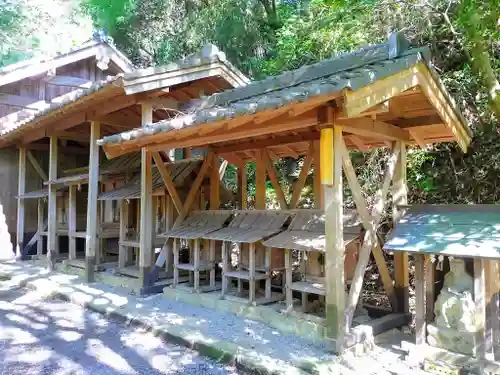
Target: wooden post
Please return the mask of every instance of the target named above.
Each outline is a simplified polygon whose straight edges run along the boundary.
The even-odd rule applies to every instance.
[[[416,340],[416,346],[425,345],[426,341],[426,306],[425,302],[426,298],[425,291],[425,256],[421,254],[415,254],[415,296],[416,300],[415,309],[416,319],[415,317]]]
[[[265,281],[265,296],[266,300],[270,300],[271,298],[271,285],[272,277],[271,266],[272,252],[272,248],[266,246],[265,251],[265,265],[267,277]]]
[[[129,206],[128,202],[124,199],[119,202],[120,206],[120,210],[119,214],[120,218],[119,235],[119,243],[118,266],[118,270],[125,268],[127,264],[130,260],[128,256],[128,246],[120,244],[127,239],[127,233],[129,222],[128,224],[129,218]]]
[[[200,239],[195,239],[194,242],[193,254],[194,280],[194,290],[199,293],[200,291],[200,273],[199,269],[200,265]]]
[[[19,258],[23,258],[24,248],[24,243],[25,215],[25,206],[23,198],[18,198],[17,203],[17,225],[16,238],[17,242],[16,247],[16,256]],[[26,148],[22,147],[19,150],[19,158],[18,181],[18,195],[19,197],[23,196],[25,192],[26,180]]]
[[[335,340],[335,349],[338,354],[343,351],[345,330],[344,323],[345,294],[344,277],[344,255],[343,232],[343,201],[342,178],[342,156],[341,152],[342,128],[336,126],[332,128],[325,128],[321,130],[320,146],[321,168],[321,180],[324,191],[325,217],[326,236],[325,257],[326,323],[328,337]],[[334,118],[333,109],[329,108],[326,120],[327,124],[334,125]]]
[[[58,241],[57,232],[57,192],[55,184],[49,184],[48,209],[47,215],[48,221],[47,253],[48,265],[49,270],[54,270],[55,259],[58,249],[56,241]],[[49,180],[52,181],[57,179],[58,151],[58,141],[57,136],[52,135],[50,138],[49,159]]]
[[[75,233],[77,229],[76,226],[76,185],[69,185],[69,195],[68,220],[68,224],[69,256],[69,260],[76,260],[76,240]]]
[[[228,277],[225,275],[228,271],[228,262],[229,256],[228,251],[230,242],[223,241],[222,244],[222,286],[221,297],[225,297],[223,296],[227,293],[228,285]]]
[[[150,285],[150,272],[153,262],[152,250],[153,246],[153,218],[152,195],[152,155],[143,148],[141,151],[141,194],[140,205],[141,209],[140,216],[140,224],[139,279],[141,287],[146,287]],[[142,103],[141,112],[141,122],[143,126],[153,123],[153,112],[151,104]]]
[[[97,199],[99,190],[99,149],[97,142],[100,136],[100,123],[96,121],[92,121],[90,124],[90,140],[89,163],[88,193],[87,204],[86,237],[86,248],[85,252],[86,264],[86,276],[87,282],[95,282],[94,269],[96,262],[98,240],[97,236],[99,219],[98,212],[98,203]]]
[[[179,264],[179,250],[178,241],[175,237],[173,240],[173,256],[174,260],[173,275],[173,280],[172,287],[174,287],[174,288],[178,285],[179,281],[179,269],[177,268]]]
[[[244,161],[238,168],[237,172],[238,182],[238,195],[239,207],[242,211],[243,210],[247,209],[247,187],[246,168],[246,164]]]
[[[292,258],[292,253],[290,249],[285,249],[285,296],[286,306],[285,311],[290,313],[293,309],[293,297],[292,293],[291,286],[293,280]]]
[[[493,352],[493,344],[490,335],[486,335],[485,327],[486,319],[486,305],[485,301],[486,293],[485,260],[478,258],[474,258],[474,295],[476,327],[479,328],[475,335],[473,353],[475,357],[482,360],[485,359],[492,359],[491,355]]]
[[[408,203],[407,198],[406,155],[406,145],[402,142],[397,142],[395,146],[399,148],[399,157],[393,181],[392,189],[393,205],[393,221],[395,226],[401,217],[404,211],[397,206],[405,205]],[[395,282],[395,293],[398,303],[398,311],[404,313],[409,313],[409,270],[408,253],[399,252],[394,254]]]
[[[219,157],[215,152],[212,157],[212,161],[210,181],[210,210],[218,210],[220,207],[220,178],[221,180],[220,172]],[[205,241],[204,251],[207,251],[207,246],[209,251],[209,259],[212,264],[212,268],[210,269],[209,274],[210,285],[213,289],[215,287],[216,277],[216,241],[213,240],[209,241]]]
[[[314,154],[313,158],[314,172],[314,179],[313,183],[314,193],[314,201],[316,209],[324,209],[324,201],[323,186],[321,183],[321,173],[320,150],[320,146],[319,141],[313,141]]]
[[[425,298],[426,304],[426,308],[425,319],[427,324],[433,323],[434,319],[434,314],[435,282],[435,271],[434,273],[435,264],[431,262],[430,256],[425,256],[425,292],[426,296]]]
[[[42,232],[45,230],[44,225],[44,221],[45,221],[44,217],[43,200],[42,198],[38,198],[38,228],[37,249],[37,257],[41,257],[43,253],[43,239]]]
[[[255,270],[255,256],[256,254],[255,243],[250,243],[249,246],[249,301],[250,303],[254,303],[256,298],[256,291]]]

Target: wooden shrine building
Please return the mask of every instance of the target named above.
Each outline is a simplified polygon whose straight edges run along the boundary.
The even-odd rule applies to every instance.
[[[120,232],[116,205],[106,199],[98,204],[98,195],[117,188],[136,176],[141,164],[140,154],[133,160],[128,155],[120,161],[106,160],[96,143],[97,139],[153,122],[175,117],[194,99],[226,89],[245,85],[249,80],[227,60],[224,54],[212,45],[206,45],[198,52],[167,65],[137,70],[126,57],[105,40],[95,40],[64,54],[45,60],[31,60],[3,68],[0,72],[0,138],[0,151],[9,157],[1,160],[4,181],[10,181],[2,186],[2,203],[17,199],[17,208],[7,204],[4,208],[10,228],[15,227],[17,252],[23,254],[37,241],[38,254],[46,250],[50,269],[59,258],[59,237],[68,237],[71,258],[75,258],[75,238],[85,242],[85,267],[89,281],[93,279],[98,241],[103,238],[119,238]],[[173,153],[159,152],[156,161],[172,162]],[[43,242],[43,236],[47,236],[46,247]],[[194,163],[199,170],[202,163]]]
[[[255,210],[266,210],[266,179],[270,180],[285,218],[268,211],[265,217],[236,213],[226,227],[236,230],[216,229],[207,234],[197,228],[199,244],[217,240],[216,252],[239,248],[249,256],[234,271],[224,262],[223,275],[240,280],[249,287],[238,291],[241,302],[256,304],[260,279],[267,280],[270,273],[289,268],[289,248],[318,254],[307,258],[322,265],[322,270],[313,278],[304,277],[303,284],[295,284],[287,272],[282,298],[288,295],[289,313],[294,313],[293,295],[288,289],[300,290],[305,295],[316,294],[323,299],[325,309],[323,325],[337,352],[341,352],[352,340],[352,322],[363,286],[363,276],[372,253],[376,262],[384,287],[395,314],[393,322],[405,316],[408,311],[409,266],[407,252],[396,253],[394,278],[390,275],[376,232],[386,205],[388,192],[392,189],[394,216],[398,220],[407,201],[406,172],[407,146],[456,141],[465,152],[471,140],[470,130],[430,63],[429,51],[424,48],[410,48],[400,34],[392,34],[387,42],[329,59],[240,87],[220,92],[198,101],[185,113],[163,120],[151,118],[149,107],[143,107],[142,126],[122,133],[102,137],[98,142],[110,159],[141,150],[141,234],[152,231],[152,180],[151,167],[159,152],[179,148],[201,148],[208,152],[198,176],[185,199],[181,201],[166,172],[164,180],[178,215],[173,226],[174,231],[187,222],[201,180],[211,164],[210,210],[219,210],[217,165],[222,157],[238,167],[240,210],[248,210],[245,166],[249,161],[256,164]],[[390,153],[383,181],[374,198],[374,207],[370,210],[364,198],[348,150],[366,150],[379,147],[387,148]],[[274,162],[283,157],[303,157],[302,170],[293,189],[291,200],[287,200],[279,181]],[[145,287],[154,283],[172,248],[168,230],[165,245],[155,261],[151,253],[144,252],[140,265]],[[314,166],[314,193],[316,213],[307,215],[297,206],[309,169]],[[356,206],[356,214],[365,231],[352,232],[356,226],[344,219],[343,171]],[[361,236],[350,287],[346,288],[344,265],[346,248],[357,236]],[[272,241],[273,237],[288,229],[298,238],[294,241]],[[141,250],[152,248],[152,236],[141,235]],[[273,233],[263,233],[263,220]],[[272,296],[266,283],[264,297]],[[314,242],[322,241],[315,251]],[[98,164],[91,159],[91,169]]]

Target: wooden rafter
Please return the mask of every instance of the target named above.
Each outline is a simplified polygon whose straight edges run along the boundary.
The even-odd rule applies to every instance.
[[[382,121],[379,121],[364,117],[351,120],[338,121],[343,127],[345,132],[351,133],[357,135],[365,136],[377,139],[380,139],[392,141],[397,140],[409,143],[411,139],[408,132],[398,127]]]

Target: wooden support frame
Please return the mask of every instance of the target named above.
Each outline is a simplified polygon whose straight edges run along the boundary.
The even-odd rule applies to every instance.
[[[404,213],[404,209],[400,208],[408,204],[407,195],[406,150],[406,144],[399,142],[395,144],[399,149],[400,156],[397,164],[392,186],[393,210],[393,223],[396,224]],[[408,253],[399,252],[394,254],[395,282],[395,291],[398,307],[398,312],[405,313],[409,313],[409,268]]]
[[[76,225],[76,185],[69,185],[69,195],[68,218],[68,232],[69,247],[68,252],[69,260],[76,260],[76,238],[74,234],[77,230]]]
[[[119,203],[120,204],[119,213],[120,218],[119,241],[118,267],[118,270],[125,268],[127,264],[131,259],[129,257],[129,247],[122,242],[125,241],[127,237],[128,228],[129,224],[129,204],[126,199],[122,199]]]
[[[140,205],[141,209],[140,216],[140,230],[139,271],[139,283],[143,289],[151,285],[150,275],[150,271],[153,264],[153,246],[154,238],[152,188],[152,153],[143,148],[141,151],[141,190]],[[143,126],[153,123],[153,109],[151,104],[143,103],[141,106],[141,122]]]
[[[172,201],[178,213],[182,210],[182,204],[170,174],[166,167],[165,167],[162,159],[159,152],[151,152],[152,156],[163,180],[168,192],[172,198]]]
[[[366,230],[362,247],[360,251],[359,257],[349,295],[346,307],[347,327],[350,329],[353,316],[358,302],[362,287],[365,272],[372,250],[379,245],[376,230],[380,222],[385,207],[386,199],[390,185],[395,173],[396,165],[399,159],[399,148],[394,144],[392,155],[389,160],[382,187],[377,191],[375,203],[371,216],[369,213],[353,168],[350,159],[347,149],[342,143],[342,151],[344,162],[344,170],[359,214]],[[379,259],[377,265],[382,276],[382,280],[390,298],[391,288],[392,283],[383,259],[383,255],[376,250],[375,260]]]
[[[415,294],[416,298],[415,307],[415,319],[416,341],[416,345],[421,346],[425,345],[426,341],[426,306],[425,283],[425,256],[422,254],[415,254],[414,258],[415,260]]]
[[[16,256],[19,258],[23,257],[24,253],[24,241],[25,219],[25,208],[24,199],[18,198],[17,201],[17,217],[16,240]],[[26,148],[19,148],[18,184],[18,197],[20,197],[25,194],[26,180]]]
[[[58,239],[57,232],[57,192],[55,184],[49,184],[48,209],[47,215],[48,225],[47,252],[48,268],[51,272],[54,269],[56,256],[58,252],[58,248],[57,243]],[[58,175],[57,169],[58,163],[58,141],[57,136],[51,136],[50,139],[49,162],[49,180],[56,180]]]
[[[48,176],[47,175],[31,151],[28,150],[26,154],[29,160],[33,167],[36,171],[42,180],[44,182],[48,180]]]
[[[277,172],[271,161],[268,150],[264,149],[263,156],[265,160],[267,171],[268,176],[275,191],[277,199],[279,203],[281,209],[288,209],[288,205],[277,175]]]
[[[98,204],[97,199],[99,191],[99,149],[97,142],[100,136],[100,124],[97,120],[90,122],[90,141],[89,164],[88,191],[87,213],[86,240],[85,259],[86,257],[86,276],[87,282],[93,282],[95,278],[94,275],[94,268],[96,263],[96,259],[99,255],[97,251],[98,241],[97,235],[98,233]]]
[[[247,186],[246,167],[246,163],[244,162],[238,166],[237,174],[238,182],[237,181],[238,187],[238,196],[239,208],[243,210],[248,208],[247,207]]]
[[[314,155],[314,149],[313,142],[310,142],[308,152],[304,160],[302,168],[298,178],[295,182],[293,186],[293,191],[290,203],[290,209],[295,209],[299,203],[302,191],[304,186],[312,164]]]
[[[43,238],[42,233],[45,229],[44,221],[45,215],[44,217],[43,199],[39,197],[37,204],[38,215],[37,232],[38,237],[37,238],[37,257],[41,257],[43,253]]]
[[[486,262],[484,259],[476,258],[474,260],[474,298],[476,317],[475,315],[476,327],[480,328],[476,333],[474,340],[474,344],[473,353],[476,358],[484,360],[486,359],[491,360],[493,355],[493,341],[491,335],[488,335],[486,329],[487,324],[486,319]]]

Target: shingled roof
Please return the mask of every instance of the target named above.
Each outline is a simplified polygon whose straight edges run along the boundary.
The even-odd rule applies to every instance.
[[[294,103],[304,102],[315,97],[328,95],[348,89],[354,91],[376,81],[393,75],[409,68],[421,62],[427,63],[429,59],[429,50],[425,48],[418,48],[408,49],[397,33],[394,38],[385,43],[365,47],[357,51],[344,54],[271,77],[237,88],[218,93],[198,101],[193,107],[184,114],[172,119],[165,120],[136,129],[105,137],[97,142],[101,145],[116,144],[151,135],[222,120],[229,120],[239,116],[255,114],[262,111],[276,109]],[[465,123],[459,111],[455,109],[456,115]],[[465,125],[466,133],[470,130]]]

